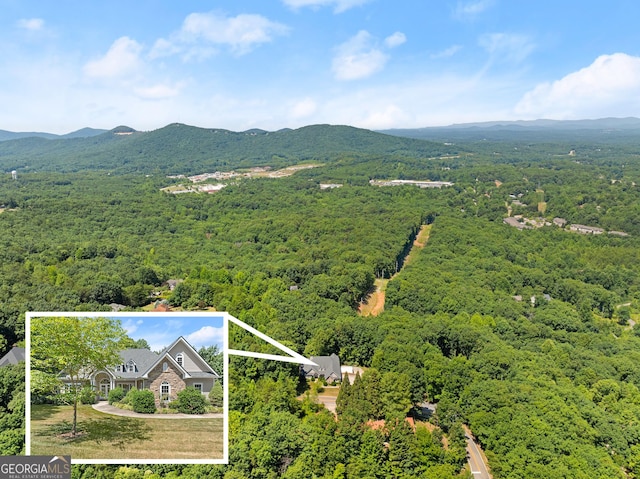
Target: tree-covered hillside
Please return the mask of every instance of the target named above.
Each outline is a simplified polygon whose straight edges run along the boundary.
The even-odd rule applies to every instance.
[[[236,132],[220,129],[206,129],[176,123],[150,132],[123,131],[117,128],[109,132],[86,138],[48,139],[33,137],[10,141],[0,142],[0,170],[73,172],[84,170],[106,170],[120,173],[135,172],[173,174],[191,174],[265,165],[280,167],[311,160],[320,161],[334,159],[345,154],[363,155],[378,154],[423,158],[449,153],[453,150],[440,144],[390,136],[346,126],[314,125],[294,130],[270,132],[259,130]]]

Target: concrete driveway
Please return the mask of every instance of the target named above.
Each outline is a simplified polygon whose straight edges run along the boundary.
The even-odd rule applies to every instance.
[[[196,419],[219,418],[223,418],[224,414],[220,413],[194,414],[185,414],[181,413],[173,414],[150,414],[138,413],[133,411],[125,410],[109,405],[107,401],[101,401],[98,403],[91,406],[96,410],[108,414],[119,416],[153,419],[170,419],[181,418]]]

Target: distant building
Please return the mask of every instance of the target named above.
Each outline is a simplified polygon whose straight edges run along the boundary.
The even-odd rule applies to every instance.
[[[112,312],[118,312],[126,308],[126,306],[122,304],[114,303],[110,303],[109,305],[111,308]]]
[[[167,286],[168,286],[170,291],[173,291],[176,287],[176,286],[184,281],[183,279],[170,279],[166,281]]]
[[[303,365],[301,367],[301,374],[308,379],[314,379],[323,378],[330,384],[342,380],[341,365],[339,357],[334,353],[329,356],[311,356],[311,361],[317,364],[317,366]]]
[[[151,312],[170,312],[171,308],[167,300],[159,300],[154,303],[154,308]]]
[[[360,367],[355,366],[341,365],[341,372],[343,379],[347,376],[352,385],[358,373],[361,377],[364,373],[364,369]]]
[[[557,226],[561,228],[565,228],[563,227],[567,224],[567,220],[563,218],[557,217],[556,216],[553,220],[553,223]]]
[[[597,227],[588,226],[584,225],[577,224],[573,224],[569,226],[569,230],[583,234],[593,234],[595,235],[604,233],[604,229]]]
[[[5,354],[0,360],[0,367],[11,365],[15,365],[20,362],[25,360],[25,348],[19,347],[13,347],[10,351]]]
[[[532,229],[532,226],[529,225],[522,221],[522,217],[508,217],[503,219],[503,222],[508,225],[520,229]]]
[[[14,170],[12,171],[11,172],[12,178],[13,180],[17,180],[17,172],[18,171]]]
[[[427,181],[405,180],[370,180],[369,183],[375,186],[390,186],[409,185],[413,185],[417,186],[421,188],[440,188],[448,186],[452,186],[454,183],[443,181]]]

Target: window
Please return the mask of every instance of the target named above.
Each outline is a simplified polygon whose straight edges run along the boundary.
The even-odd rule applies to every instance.
[[[168,364],[167,362],[163,362],[163,364],[162,368],[163,372],[166,372],[168,369]]]
[[[123,371],[122,370],[122,367],[124,366],[121,365],[117,365],[116,367],[116,371],[119,372]]]
[[[132,360],[131,360],[127,363],[126,368],[127,372],[136,372],[136,366],[134,361]]]
[[[203,389],[203,384],[201,383],[194,383],[193,385],[195,389],[202,393]]]
[[[161,385],[160,392],[160,396],[161,400],[166,401],[168,401],[170,396],[170,386],[168,382],[164,381]]]
[[[178,353],[176,356],[176,362],[181,366],[183,366],[183,353]]]
[[[111,388],[110,380],[108,378],[104,378],[100,381],[100,385],[99,385],[101,396],[105,398],[107,397]]]

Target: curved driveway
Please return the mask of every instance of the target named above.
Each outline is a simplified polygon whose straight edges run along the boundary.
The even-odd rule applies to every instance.
[[[150,414],[138,413],[133,411],[120,409],[108,404],[108,401],[101,401],[98,403],[91,406],[96,410],[108,414],[119,416],[152,419],[173,419],[177,418],[196,419],[223,418],[224,414],[220,413],[194,414],[185,414],[181,413],[171,414]]]

